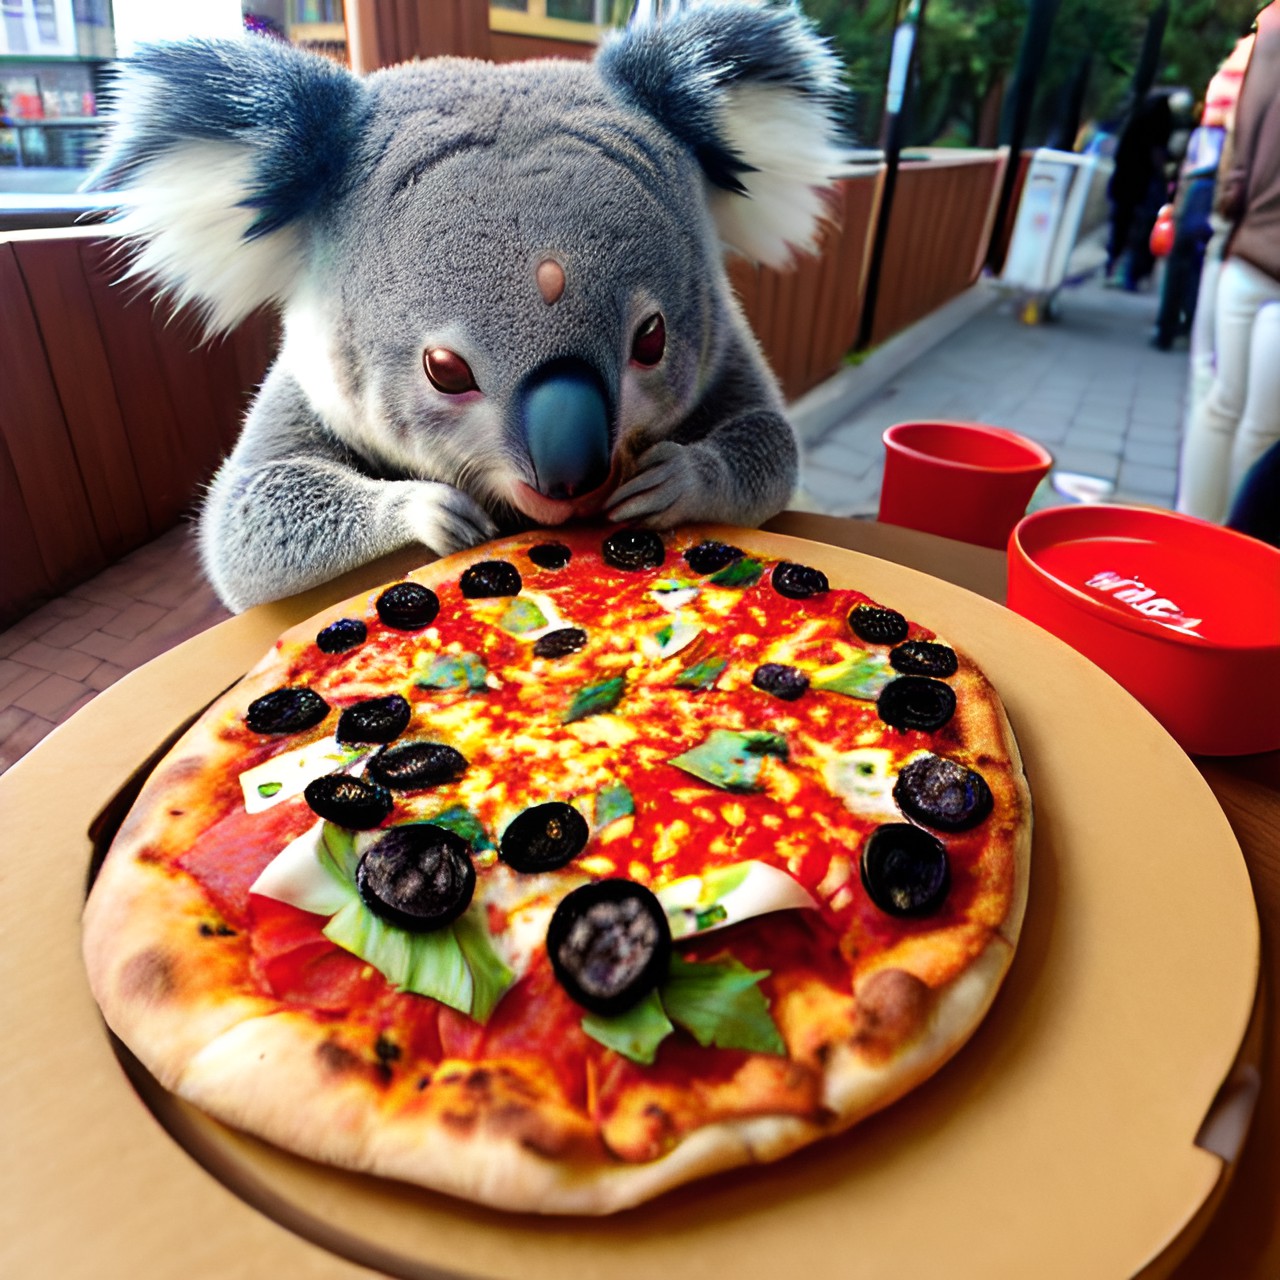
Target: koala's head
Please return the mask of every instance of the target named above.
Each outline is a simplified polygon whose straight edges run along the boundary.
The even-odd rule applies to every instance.
[[[263,303],[279,305],[285,328],[280,363],[297,380],[324,425],[380,470],[455,483],[492,509],[513,508],[545,524],[597,507],[638,449],[673,430],[699,401],[736,324],[720,261],[724,246],[776,265],[810,245],[824,207],[821,191],[842,168],[830,108],[838,77],[832,56],[795,11],[733,5],[701,9],[611,37],[592,63],[548,61],[497,65],[451,58],[406,64],[362,78],[273,41],[192,42],[146,49],[124,67],[115,125],[94,183],[123,192],[118,231],[139,243],[132,272],[155,280],[180,305],[197,305],[210,332],[228,328]]]

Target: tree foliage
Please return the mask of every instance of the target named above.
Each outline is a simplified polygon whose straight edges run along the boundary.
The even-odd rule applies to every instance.
[[[927,0],[918,48],[911,110],[906,121],[906,140],[915,145],[992,146],[998,141],[1000,102],[1015,71],[1030,0]],[[1071,145],[1078,119],[1116,123],[1128,109],[1134,71],[1149,19],[1160,0],[1061,0],[1039,83],[1026,145]],[[851,101],[846,117],[852,137],[865,146],[879,139],[893,34],[902,0],[802,0],[802,6],[843,56]],[[1264,0],[1171,0],[1156,85],[1185,87],[1199,98],[1215,70],[1253,19]]]

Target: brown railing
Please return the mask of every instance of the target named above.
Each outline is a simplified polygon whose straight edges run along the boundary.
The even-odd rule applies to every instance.
[[[104,241],[89,228],[19,233],[0,238],[0,313],[4,318],[4,342],[0,344],[0,380],[4,403],[0,418],[0,625],[11,621],[173,526],[193,505],[200,489],[234,441],[251,394],[267,369],[275,327],[264,317],[251,319],[226,340],[201,348],[189,322],[167,324],[153,302],[111,282],[121,271],[108,265]]]

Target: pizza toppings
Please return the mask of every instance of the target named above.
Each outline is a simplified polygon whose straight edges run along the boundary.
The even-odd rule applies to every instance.
[[[351,618],[342,618],[321,630],[316,636],[316,644],[325,654],[335,654],[347,651],[364,643],[367,638],[367,626],[362,620]]]
[[[325,775],[308,783],[304,791],[304,796],[309,807],[319,816],[344,827],[354,830],[364,830],[377,826],[389,816],[393,807],[393,800],[390,791],[382,785],[349,775],[337,773]]]
[[[585,819],[573,806],[563,802],[550,802],[526,808],[512,820],[503,831],[499,847],[500,858],[516,871],[532,874],[556,870],[567,865],[585,848],[590,832]]]
[[[250,702],[244,721],[249,729],[258,734],[279,735],[298,733],[317,725],[325,719],[329,711],[329,704],[311,689],[296,687],[281,687]]]
[[[533,653],[537,658],[558,659],[579,651],[586,645],[588,638],[587,632],[581,628],[571,627],[563,627],[546,633],[538,638],[533,644]]]
[[[671,955],[671,938],[665,912],[655,895],[643,886],[629,880],[611,879],[580,886],[559,902],[548,927],[547,949],[556,977],[571,998],[591,1012],[605,1017],[622,1013],[653,991],[666,975]]]
[[[491,560],[472,565],[462,573],[459,582],[460,591],[465,598],[472,599],[517,596],[523,585],[520,573],[513,564],[504,560]]]
[[[338,743],[389,743],[401,734],[408,725],[411,715],[411,705],[402,695],[395,694],[382,697],[363,700],[344,709],[340,715],[336,736]]]
[[[602,546],[602,556],[606,563],[616,568],[631,572],[636,572],[656,568],[663,564],[665,557],[665,548],[662,538],[654,531],[642,529],[623,529],[613,533],[604,539]]]
[[[363,901],[373,912],[396,926],[415,932],[434,930],[457,919],[469,906],[475,889],[476,875],[467,841],[451,831],[429,823],[414,823],[390,829],[362,855],[356,869],[356,886]]]
[[[890,663],[896,671],[906,674],[913,674],[938,678],[945,678],[954,675],[959,667],[955,652],[946,645],[922,640],[909,640],[891,650],[889,656]]]
[[[823,572],[809,566],[783,561],[775,565],[770,579],[776,592],[786,597],[799,600],[812,598],[826,593],[829,589],[828,580]]]
[[[753,686],[780,699],[787,701],[794,701],[804,694],[810,685],[809,677],[795,667],[778,663],[766,663],[756,668],[752,678]]]
[[[370,759],[366,768],[366,776],[374,782],[392,790],[420,790],[439,786],[458,780],[467,769],[468,761],[459,751],[445,744],[432,741],[419,741],[382,749]]]
[[[818,909],[817,901],[791,875],[763,861],[752,860],[711,869],[699,875],[686,876],[669,882],[655,891],[666,913],[673,939],[681,939],[723,928],[757,916],[788,909]]]
[[[529,558],[540,568],[563,568],[573,557],[573,553],[562,543],[540,543],[534,547],[529,547]]]
[[[877,697],[877,708],[881,721],[892,727],[905,730],[932,731],[947,723],[954,713],[956,704],[955,695],[951,688],[940,681],[921,676],[907,675],[890,681]]]
[[[895,610],[867,604],[859,604],[848,614],[848,622],[855,634],[868,643],[893,645],[905,640],[909,630],[905,617]]]
[[[903,767],[894,789],[894,798],[906,815],[926,825],[946,831],[962,831],[977,825],[990,813],[993,801],[990,789],[980,774],[952,760],[925,753]]]
[[[940,840],[917,827],[903,823],[891,823],[880,826],[871,834],[864,847],[860,863],[860,872],[863,885],[872,901],[882,912],[897,917],[919,917],[933,914],[942,906],[950,889],[950,868],[945,848]]]
[[[405,581],[395,584],[382,592],[377,598],[375,607],[379,617],[385,626],[404,631],[414,631],[424,629],[434,621],[439,611],[438,597],[431,589],[414,582]]]
[[[683,558],[691,570],[700,576],[711,575],[731,564],[744,558],[745,553],[739,548],[718,541],[706,540],[686,550]]]

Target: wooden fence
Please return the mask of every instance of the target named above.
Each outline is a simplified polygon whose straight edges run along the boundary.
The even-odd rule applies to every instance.
[[[120,272],[108,266],[105,244],[92,228],[16,233],[0,238],[0,304],[5,340],[0,346],[0,380],[4,402],[0,417],[0,624],[9,622],[167,530],[192,509],[199,491],[234,441],[247,402],[266,370],[274,340],[274,324],[266,317],[253,317],[226,340],[201,348],[189,323],[165,324],[153,301],[110,283]]]

